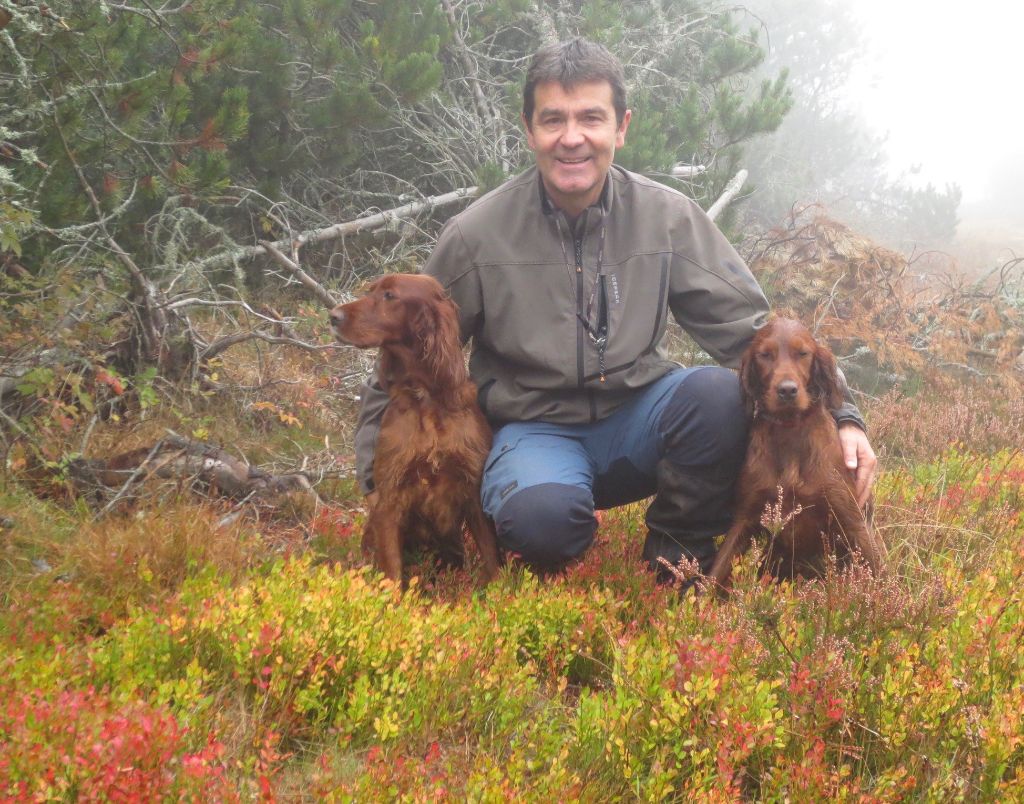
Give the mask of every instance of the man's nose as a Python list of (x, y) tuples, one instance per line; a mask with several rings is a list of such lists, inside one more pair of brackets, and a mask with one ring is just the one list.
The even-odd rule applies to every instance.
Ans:
[(584, 142), (582, 127), (575, 122), (569, 121), (566, 125), (561, 138), (561, 144), (565, 147), (571, 148), (579, 145)]

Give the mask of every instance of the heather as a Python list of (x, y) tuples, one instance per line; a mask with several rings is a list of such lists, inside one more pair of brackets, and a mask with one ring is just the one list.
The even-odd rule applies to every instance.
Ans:
[[(945, 431), (931, 433), (934, 444), (881, 443), (885, 464), (875, 496), (875, 522), (889, 546), (891, 571), (877, 579), (858, 566), (817, 581), (777, 584), (755, 578), (755, 555), (741, 563), (730, 599), (656, 586), (640, 564), (642, 504), (604, 514), (595, 549), (562, 576), (540, 579), (515, 564), (485, 590), (474, 584), (474, 570), (439, 572), (423, 559), (404, 594), (362, 563), (357, 548), (362, 514), (352, 500), (310, 517), (301, 536), (278, 524), (247, 521), (218, 532), (216, 511), (173, 505), (148, 513), (150, 546), (142, 550), (135, 516), (109, 521), (101, 538), (80, 513), (30, 497), (14, 482), (4, 489), (5, 542), (0, 777), (10, 798), (301, 798), (439, 800), (570, 799), (1004, 800), (1022, 795), (1023, 613), (1020, 602), (1023, 456), (1012, 445), (973, 450), (963, 439), (963, 409), (977, 421), (996, 421), (983, 395), (965, 392), (944, 401), (953, 412), (942, 416), (934, 399), (887, 396), (868, 408), (869, 422), (912, 410)], [(21, 569), (30, 555), (45, 556), (53, 571), (29, 575)], [(45, 533), (51, 520), (68, 531), (60, 538)], [(188, 548), (205, 524), (206, 544)]]

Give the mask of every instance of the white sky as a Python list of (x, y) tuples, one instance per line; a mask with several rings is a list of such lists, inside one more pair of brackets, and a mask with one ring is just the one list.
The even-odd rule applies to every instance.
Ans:
[[(992, 175), (1010, 154), (1024, 157), (1024, 59), (1021, 42), (1024, 31), (1024, 4), (1016, 0), (975, 0), (965, 3), (919, 0), (852, 0), (851, 5), (862, 21), (869, 50), (851, 82), (851, 99), (877, 133), (888, 133), (887, 150), (894, 175), (919, 164), (921, 179), (943, 187), (946, 182), (957, 182), (963, 190), (965, 202), (985, 200)], [(1024, 219), (1024, 209), (1016, 211)]]

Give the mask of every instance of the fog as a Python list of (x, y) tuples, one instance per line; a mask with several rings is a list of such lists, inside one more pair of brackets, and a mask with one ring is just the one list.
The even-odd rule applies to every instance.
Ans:
[(958, 183), (963, 191), (962, 215), (966, 218), (996, 216), (1005, 220), (1024, 224), (1024, 105), (1021, 101), (1021, 73), (1020, 38), (1024, 29), (1024, 7), (1001, 0), (977, 0), (969, 4), (938, 4), (921, 0), (851, 0), (851, 6), (863, 24), (868, 49), (849, 82), (849, 101), (876, 132), (888, 135), (887, 149), (891, 174), (911, 173), (910, 180), (920, 183)]

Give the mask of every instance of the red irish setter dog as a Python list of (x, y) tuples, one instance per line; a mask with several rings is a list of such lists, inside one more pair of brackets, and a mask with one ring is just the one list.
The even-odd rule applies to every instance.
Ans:
[(491, 431), (476, 402), (476, 388), (467, 375), (460, 343), (457, 309), (436, 279), (423, 275), (390, 274), (375, 281), (363, 298), (335, 307), (329, 315), (339, 340), (360, 348), (380, 347), (379, 379), (391, 399), (382, 420), (373, 467), (376, 494), (371, 503), (363, 539), (364, 550), (373, 550), (378, 567), (392, 580), (401, 582), (403, 545), (432, 547), (446, 565), (463, 565), (463, 524), (467, 524), (482, 556), (486, 582), (492, 580), (499, 570), (495, 533), (480, 504), (480, 479), (491, 444)]
[(841, 562), (848, 562), (853, 551), (859, 552), (874, 574), (879, 574), (885, 556), (883, 543), (871, 529), (856, 499), (853, 476), (845, 465), (836, 425), (829, 411), (842, 403), (834, 356), (827, 348), (816, 343), (810, 331), (798, 321), (778, 317), (759, 331), (742, 359), (740, 374), (742, 393), (752, 418), (749, 447), (738, 481), (735, 519), (711, 567), (710, 576), (721, 591), (727, 585), (734, 559), (746, 551), (755, 535), (768, 533), (771, 537), (759, 570), (780, 578), (821, 575), (827, 551), (834, 553)]

